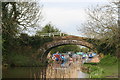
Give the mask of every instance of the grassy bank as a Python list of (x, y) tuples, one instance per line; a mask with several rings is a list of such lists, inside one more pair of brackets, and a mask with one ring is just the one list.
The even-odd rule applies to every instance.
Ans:
[(101, 59), (100, 63), (96, 64), (91, 63), (87, 64), (84, 64), (83, 66), (88, 68), (87, 74), (88, 73), (90, 78), (117, 78), (118, 76), (118, 60), (115, 56), (107, 55), (102, 59)]
[[(37, 56), (34, 56), (34, 54), (37, 54), (34, 52), (30, 50), (26, 50), (26, 51), (24, 51), (24, 53), (21, 53), (19, 52), (19, 53), (12, 53), (7, 55), (7, 59), (6, 60), (3, 60), (3, 67), (43, 67), (43, 66), (46, 66), (47, 63), (44, 64), (44, 63), (40, 62), (39, 58), (36, 58)], [(5, 59), (5, 58), (2, 58)], [(32, 49), (33, 50), (33, 49)], [(3, 56), (4, 57), (4, 56)]]
[(36, 36), (31, 36), (27, 35), (29, 34), (21, 33), (19, 37), (11, 38), (13, 39), (4, 42), (3, 44), (2, 53), (3, 51), (2, 55), (3, 59), (2, 57), (2, 62), (3, 66), (7, 66), (18, 67), (31, 67), (42, 66), (47, 65), (42, 62), (40, 62), (41, 54), (43, 53), (39, 54), (41, 53), (38, 51), (40, 47), (44, 45), (45, 43), (50, 42), (54, 39), (51, 37), (42, 37), (35, 35)]
[(116, 64), (108, 66), (104, 65), (106, 66), (102, 65), (99, 66), (104, 70), (104, 73), (102, 73), (102, 77), (105, 78), (114, 78), (118, 77), (118, 64), (116, 62)]
[(106, 55), (101, 61), (98, 65), (99, 67), (103, 68), (104, 72), (102, 75), (103, 79), (104, 77), (107, 78), (117, 78), (118, 76), (118, 63), (120, 60), (115, 57), (116, 56)]
[(21, 55), (22, 54), (18, 54), (14, 55), (12, 57), (12, 54), (9, 58), (9, 61), (7, 63), (3, 63), (3, 66), (6, 67), (42, 67), (46, 65), (47, 64), (44, 64), (38, 60), (35, 59), (29, 56)]

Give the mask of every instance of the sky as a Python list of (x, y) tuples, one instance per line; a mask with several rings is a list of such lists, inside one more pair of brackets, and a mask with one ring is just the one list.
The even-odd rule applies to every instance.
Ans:
[(87, 20), (87, 16), (85, 12), (85, 8), (86, 9), (89, 7), (97, 5), (97, 4), (102, 5), (107, 4), (108, 2), (108, 0), (40, 0), (42, 1), (38, 0), (41, 5), (42, 2), (43, 6), (43, 10), (42, 12), (44, 19), (43, 23), (42, 21), (42, 26), (46, 25), (46, 24), (50, 23), (56, 27), (57, 28), (61, 30), (61, 32), (67, 33), (67, 34), (79, 36), (83, 36), (82, 33), (78, 32), (77, 28), (78, 29), (79, 27), (83, 27), (80, 25), (85, 22)]

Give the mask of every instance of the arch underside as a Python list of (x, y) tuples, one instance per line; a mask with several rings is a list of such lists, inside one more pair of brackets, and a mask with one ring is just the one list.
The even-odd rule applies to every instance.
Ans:
[(42, 57), (41, 55), (42, 59), (44, 55), (44, 57), (47, 57), (48, 54), (53, 48), (64, 45), (79, 45), (84, 46), (92, 50), (94, 50), (94, 49), (93, 45), (85, 41), (81, 40), (82, 41), (72, 40), (61, 40), (59, 41), (54, 41), (46, 44), (44, 50)]

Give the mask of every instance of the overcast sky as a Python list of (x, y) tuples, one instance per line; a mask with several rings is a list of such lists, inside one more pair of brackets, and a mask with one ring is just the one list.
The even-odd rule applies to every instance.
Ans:
[(85, 22), (87, 18), (86, 16), (85, 9), (86, 9), (91, 6), (94, 6), (98, 4), (100, 5), (107, 4), (108, 2), (108, 0), (43, 0), (39, 1), (40, 5), (42, 2), (43, 6), (43, 15), (45, 20), (42, 24), (43, 26), (48, 23), (51, 22), (54, 26), (58, 28), (63, 32), (65, 32), (69, 34), (74, 35), (81, 36), (81, 35), (77, 30), (78, 27), (81, 27), (81, 23)]

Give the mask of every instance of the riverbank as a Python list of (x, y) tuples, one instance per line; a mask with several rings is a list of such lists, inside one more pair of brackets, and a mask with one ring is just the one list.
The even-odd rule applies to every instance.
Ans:
[(105, 78), (118, 78), (118, 64), (116, 62), (116, 64), (108, 66), (104, 65), (106, 66), (102, 65), (99, 65), (99, 67), (101, 67), (104, 71), (104, 73), (102, 73), (102, 77)]
[(118, 78), (118, 61), (120, 61), (120, 60), (118, 60), (115, 56), (107, 55), (102, 59), (101, 59), (100, 63), (95, 64), (91, 63), (87, 64), (83, 64), (83, 68), (84, 67), (88, 68), (86, 70), (88, 71), (84, 71), (87, 73), (91, 75), (88, 77), (93, 78)]
[[(82, 66), (86, 68), (87, 69), (82, 71), (85, 72), (89, 74), (90, 74), (91, 78), (118, 78), (118, 64), (116, 63), (113, 65), (102, 65), (96, 64), (98, 65), (85, 64)], [(96, 75), (96, 76), (95, 77), (95, 75)]]
[(37, 51), (36, 49), (32, 50), (34, 49), (28, 51), (28, 49), (26, 49), (26, 53), (22, 54), (24, 53), (17, 53), (19, 54), (15, 53), (12, 53), (6, 56), (9, 57), (5, 60), (3, 60), (2, 66), (5, 67), (42, 67), (46, 65), (48, 64), (46, 63), (44, 63), (40, 61), (40, 58), (37, 58), (35, 54), (37, 53), (33, 53)]

